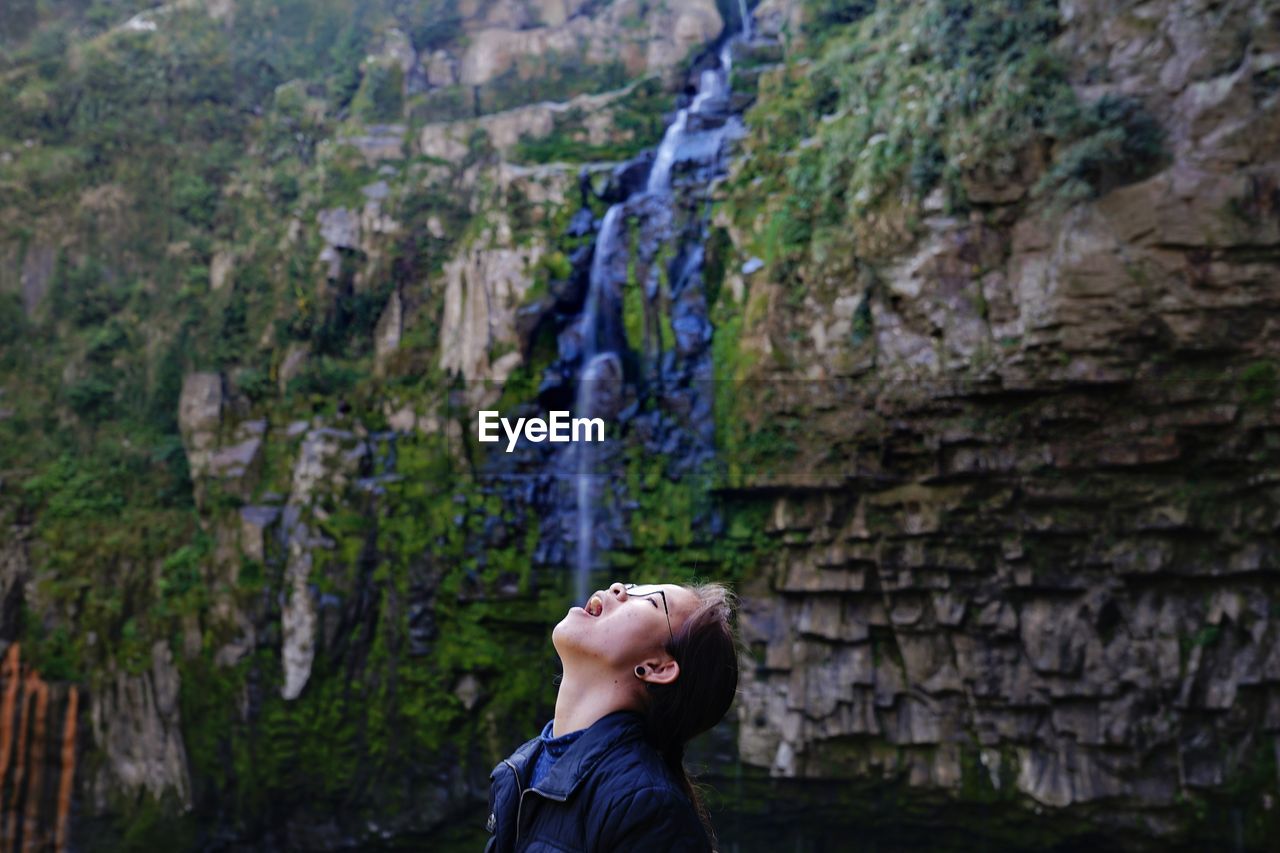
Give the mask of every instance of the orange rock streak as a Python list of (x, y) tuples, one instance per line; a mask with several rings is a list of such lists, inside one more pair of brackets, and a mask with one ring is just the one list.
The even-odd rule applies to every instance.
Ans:
[(19, 704), (16, 730), (17, 734), (17, 745), (12, 784), (3, 817), (5, 828), (3, 852), (14, 851), (18, 840), (19, 806), (25, 785), (25, 778), (28, 722), (31, 715), (30, 707), (36, 699), (32, 694), (25, 694)]
[(13, 643), (6, 652), (3, 662), (0, 666), (0, 680), (4, 685), (3, 703), (0, 707), (0, 794), (3, 790), (11, 756), (13, 731), (12, 725), (19, 684), (19, 643)]
[(61, 776), (58, 790), (55, 845), (57, 851), (66, 851), (68, 838), (68, 825), (76, 759), (76, 743), (78, 711), (78, 689), (73, 685), (69, 690), (63, 733), (61, 755)]
[(66, 850), (69, 842), (69, 818), (76, 764), (79, 691), (75, 685), (68, 687), (58, 760), (58, 780), (55, 816), (49, 814), (44, 772), (50, 746), (50, 712), (51, 688), (34, 669), (22, 667), (19, 644), (12, 643), (0, 663), (0, 853), (27, 851)]
[(24, 851), (34, 851), (40, 848), (47, 835), (39, 821), (39, 809), (42, 799), (42, 778), (45, 760), (49, 687), (34, 670), (29, 670), (26, 681), (26, 689), (35, 701), (35, 712), (32, 721), (32, 738), (29, 763), (31, 770), (26, 792), (22, 834)]

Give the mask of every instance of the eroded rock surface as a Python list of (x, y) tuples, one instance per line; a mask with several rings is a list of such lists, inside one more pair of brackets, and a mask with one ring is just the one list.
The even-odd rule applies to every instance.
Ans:
[(183, 743), (179, 703), (179, 676), (167, 643), (159, 641), (152, 647), (151, 666), (138, 675), (119, 672), (108, 674), (103, 687), (94, 693), (91, 716), (93, 738), (106, 759), (92, 783), (98, 811), (107, 811), (107, 797), (114, 791), (127, 791), (136, 796), (144, 793), (156, 798), (174, 797), (185, 810), (191, 807), (191, 787), (185, 747)]
[(1078, 809), (1109, 825), (1157, 835), (1175, 831), (1181, 798), (1252, 779), (1280, 743), (1280, 526), (1280, 410), (1274, 366), (1280, 344), (1280, 157), (1268, 140), (1280, 138), (1275, 9), (1266, 3), (1114, 5), (1063, 3), (1064, 48), (1082, 98), (1111, 93), (1138, 95), (1167, 135), (1168, 163), (1149, 177), (1052, 213), (1027, 205), (1037, 154), (1000, 175), (976, 172), (965, 179), (973, 213), (949, 218), (935, 198), (925, 200), (925, 236), (875, 269), (874, 282), (857, 274), (810, 288), (799, 309), (759, 276), (733, 282), (768, 319), (742, 339), (760, 365), (751, 429), (774, 443), (743, 476), (739, 494), (768, 497), (775, 548), (771, 566), (746, 598), (744, 633), (755, 654), (739, 706), (741, 755), (779, 776), (902, 779), (921, 789), (958, 791), (974, 783), (1020, 794), (1028, 806)]

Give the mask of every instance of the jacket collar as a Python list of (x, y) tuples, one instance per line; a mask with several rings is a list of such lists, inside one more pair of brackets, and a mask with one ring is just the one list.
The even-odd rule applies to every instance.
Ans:
[(518, 780), (518, 789), (523, 790), (526, 786), (526, 782), (530, 777), (532, 761), (536, 758), (537, 752), (540, 746), (540, 737), (535, 737), (522, 745), (503, 762), (499, 763), (490, 778), (495, 777), (504, 764), (509, 764), (515, 770)]
[[(623, 710), (606, 715), (590, 726), (557, 761), (534, 791), (554, 800), (565, 801), (610, 749), (622, 743), (643, 737), (643, 718), (635, 711)], [(537, 738), (520, 748), (511, 758), (522, 778), (526, 778), (525, 767), (536, 752), (539, 743)]]

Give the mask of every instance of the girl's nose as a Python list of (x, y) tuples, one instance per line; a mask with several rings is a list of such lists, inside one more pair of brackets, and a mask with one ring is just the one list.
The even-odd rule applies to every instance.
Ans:
[(625, 601), (627, 597), (626, 587), (620, 582), (615, 582), (608, 587), (610, 592), (621, 601)]

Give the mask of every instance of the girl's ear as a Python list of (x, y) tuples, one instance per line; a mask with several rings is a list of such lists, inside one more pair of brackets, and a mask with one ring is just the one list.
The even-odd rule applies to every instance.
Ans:
[(680, 671), (679, 664), (672, 658), (660, 659), (653, 659), (646, 662), (647, 673), (642, 680), (652, 683), (661, 684), (671, 684), (678, 678)]

